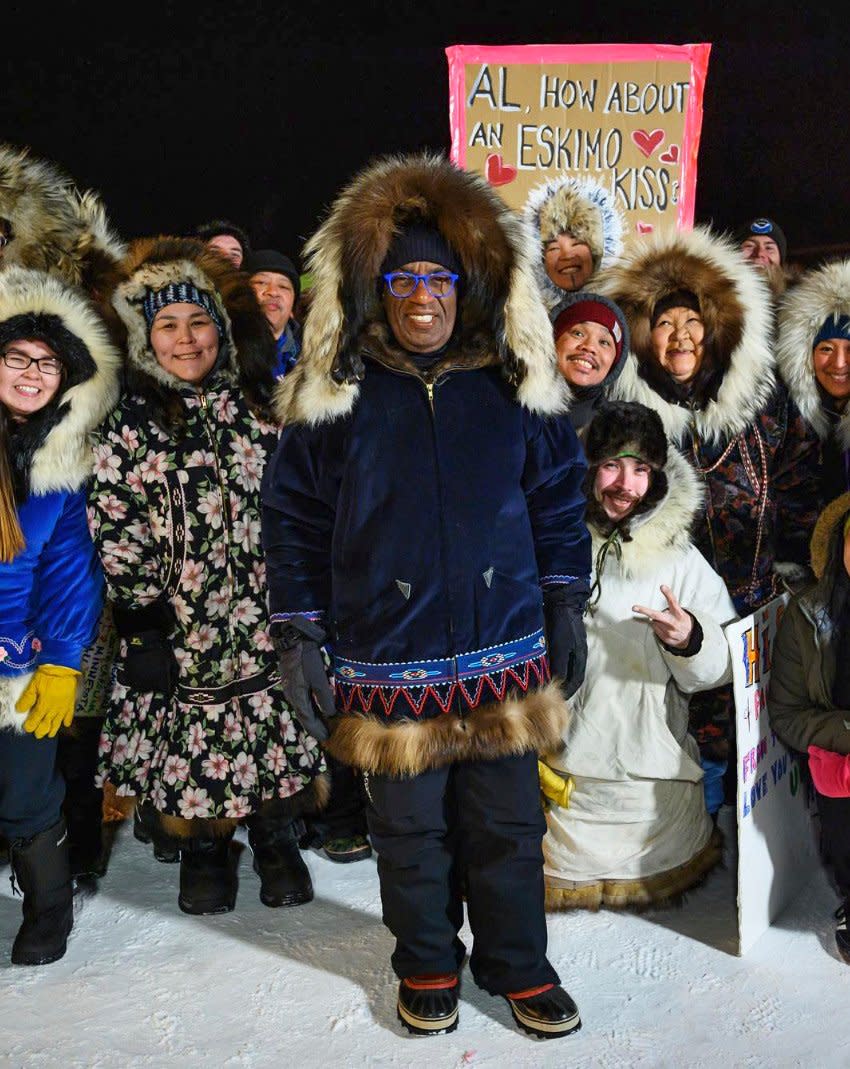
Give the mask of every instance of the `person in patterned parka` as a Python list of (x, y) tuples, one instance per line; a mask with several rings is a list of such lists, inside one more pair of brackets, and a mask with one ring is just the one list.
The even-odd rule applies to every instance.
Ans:
[[(669, 438), (695, 467), (704, 484), (704, 497), (694, 531), (694, 542), (726, 584), (737, 612), (744, 617), (783, 591), (780, 576), (793, 583), (808, 576), (808, 533), (816, 520), (818, 444), (783, 385), (778, 382), (772, 349), (769, 294), (763, 279), (744, 262), (732, 242), (700, 226), (691, 232), (656, 235), (633, 244), (598, 288), (619, 304), (629, 323), (632, 349), (611, 396), (642, 403), (659, 412)], [(691, 703), (692, 727), (707, 762), (707, 785), (728, 756), (731, 731), (731, 692), (700, 692)], [(734, 788), (734, 760), (726, 780), (726, 800), (732, 800)], [(714, 811), (720, 806), (716, 798), (708, 802)]]
[(311, 880), (297, 847), (292, 817), (317, 803), (324, 765), (317, 741), (296, 722), (281, 690), (267, 624), (265, 567), (260, 541), (259, 487), (264, 465), (277, 443), (277, 429), (267, 406), (273, 382), (274, 346), (247, 280), (223, 258), (193, 239), (163, 237), (138, 240), (130, 249), (111, 292), (111, 303), (127, 332), (126, 394), (100, 430), (90, 502), (90, 527), (101, 558), (121, 644), (114, 688), (102, 740), (102, 775), (121, 794), (155, 807), (161, 831), (181, 840), (180, 908), (192, 914), (232, 910), (237, 890), (227, 848), (237, 822), (246, 818), (263, 902), (268, 906), (295, 905), (312, 898)]

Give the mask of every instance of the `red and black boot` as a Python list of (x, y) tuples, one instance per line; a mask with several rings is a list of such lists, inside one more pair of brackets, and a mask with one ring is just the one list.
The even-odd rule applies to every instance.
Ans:
[(562, 987), (551, 983), (519, 992), (505, 995), (515, 1020), (521, 1029), (530, 1034), (543, 1038), (554, 1038), (571, 1034), (581, 1028), (581, 1021), (578, 1009), (574, 1001)]
[(412, 1033), (419, 1035), (433, 1035), (452, 1032), (457, 1028), (458, 1014), (459, 976), (455, 973), (442, 974), (428, 974), (409, 977), (402, 980), (399, 986), (397, 1009), (399, 1020)]

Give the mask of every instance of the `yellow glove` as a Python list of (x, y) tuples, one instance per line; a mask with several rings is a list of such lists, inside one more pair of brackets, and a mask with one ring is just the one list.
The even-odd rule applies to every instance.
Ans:
[(74, 715), (76, 698), (77, 682), (80, 672), (66, 667), (48, 664), (37, 666), (32, 678), (16, 704), (16, 711), (30, 713), (23, 725), (25, 730), (35, 734), (36, 738), (55, 737), (61, 725), (70, 726)]
[(574, 782), (571, 776), (558, 773), (541, 761), (538, 761), (538, 768), (541, 791), (546, 798), (562, 808), (568, 808), (571, 793), (574, 787)]

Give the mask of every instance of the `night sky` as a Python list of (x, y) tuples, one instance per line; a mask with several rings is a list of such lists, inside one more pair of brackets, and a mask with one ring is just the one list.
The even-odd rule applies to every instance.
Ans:
[(125, 238), (157, 232), (187, 232), (204, 219), (226, 215), (246, 227), (256, 247), (272, 245), (295, 256), (341, 185), (376, 153), (449, 148), (448, 71), (444, 48), (451, 44), (626, 42), (672, 43), (711, 42), (697, 188), (696, 218), (726, 229), (755, 214), (771, 214), (786, 230), (790, 250), (850, 244), (847, 198), (850, 142), (846, 135), (850, 85), (850, 31), (833, 27), (824, 6), (735, 2), (699, 5), (635, 3), (551, 4), (421, 0), (417, 3), (267, 3), (66, 4), (55, 16), (42, 6), (7, 1), (0, 23), (4, 83), (0, 98), (0, 138), (55, 160), (83, 187), (100, 191), (115, 229)]

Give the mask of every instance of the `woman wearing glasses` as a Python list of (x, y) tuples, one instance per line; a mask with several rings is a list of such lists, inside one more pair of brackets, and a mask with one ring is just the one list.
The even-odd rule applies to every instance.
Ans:
[(61, 810), (65, 787), (56, 767), (58, 729), (71, 724), (83, 650), (94, 636), (102, 603), (102, 576), (87, 528), (84, 486), (91, 472), (90, 431), (106, 416), (116, 401), (118, 356), (110, 343), (106, 328), (86, 299), (54, 278), (32, 271), (10, 268), (0, 274), (0, 650), (0, 833), (9, 840), (13, 876), (23, 895), (23, 921), (12, 950), (12, 963), (35, 965), (55, 961), (63, 955), (73, 919), (67, 836)]

